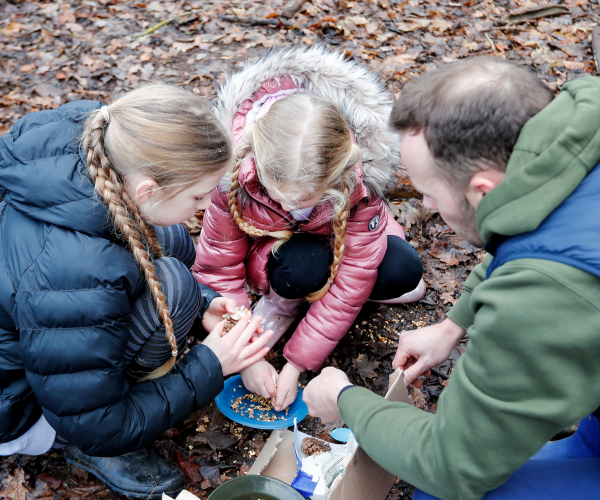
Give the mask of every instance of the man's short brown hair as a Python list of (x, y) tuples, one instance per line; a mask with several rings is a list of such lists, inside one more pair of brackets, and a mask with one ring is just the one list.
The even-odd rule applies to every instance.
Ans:
[(554, 98), (551, 90), (529, 70), (500, 58), (490, 57), (473, 57), (442, 66), (408, 83), (394, 106), (390, 120), (392, 127), (401, 132), (409, 130), (423, 131), (430, 151), (437, 164), (450, 182), (463, 189), (476, 171), (486, 169), (504, 171), (521, 130), (527, 121), (545, 107)]

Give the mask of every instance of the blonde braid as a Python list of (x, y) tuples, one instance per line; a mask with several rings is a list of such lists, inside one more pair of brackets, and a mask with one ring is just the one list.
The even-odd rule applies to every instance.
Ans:
[[(139, 381), (154, 379), (162, 376), (169, 372), (174, 365), (177, 355), (177, 345), (172, 322), (167, 304), (148, 252), (140, 239), (142, 227), (149, 229), (147, 224), (136, 226), (136, 221), (142, 219), (136, 206), (130, 199), (128, 204), (122, 197), (124, 190), (118, 175), (114, 172), (104, 151), (104, 132), (107, 124), (101, 112), (98, 111), (94, 118), (90, 118), (86, 126), (83, 142), (84, 151), (86, 151), (89, 175), (94, 183), (96, 192), (102, 197), (117, 227), (124, 236), (135, 259), (143, 272), (156, 304), (160, 318), (162, 318), (167, 339), (172, 349), (172, 357), (166, 363), (149, 374)], [(148, 245), (156, 246), (156, 239), (147, 234)]]
[(258, 237), (270, 236), (279, 240), (271, 249), (274, 254), (280, 246), (291, 238), (293, 231), (281, 231), (271, 232), (266, 230), (262, 230), (245, 221), (243, 217), (239, 212), (237, 196), (239, 189), (240, 191), (239, 174), (241, 165), (246, 157), (252, 152), (252, 144), (250, 139), (246, 138), (236, 153), (236, 160), (233, 169), (231, 180), (231, 186), (229, 196), (229, 207), (234, 221), (242, 231), (251, 236)]
[(154, 230), (152, 228), (141, 215), (137, 207), (134, 202), (123, 188), (117, 173), (114, 169), (110, 169), (111, 180), (119, 189), (119, 194), (129, 211), (130, 215), (133, 216), (139, 231), (147, 243), (149, 249), (152, 253), (153, 258), (159, 258), (163, 256), (162, 249), (155, 236)]
[(326, 284), (319, 290), (308, 295), (306, 298), (308, 302), (313, 303), (321, 299), (327, 292), (334, 281), (343, 258), (345, 249), (345, 242), (347, 231), (347, 220), (349, 216), (351, 206), (350, 204), (349, 190), (347, 186), (344, 190), (344, 195), (346, 202), (343, 209), (336, 214), (332, 222), (334, 237), (334, 242), (333, 249), (334, 259), (331, 267), (330, 276)]

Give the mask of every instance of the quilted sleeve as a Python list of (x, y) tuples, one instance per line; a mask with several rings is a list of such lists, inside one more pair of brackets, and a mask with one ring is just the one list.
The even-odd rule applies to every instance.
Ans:
[(126, 363), (123, 358), (129, 335), (130, 299), (138, 281), (139, 271), (127, 250), (108, 241), (53, 227), (47, 234), (42, 250), (22, 275), (15, 298), (20, 339), (19, 349), (27, 380), (48, 422), (63, 437), (89, 455), (116, 456), (153, 442), (166, 430), (186, 419), (194, 411), (209, 403), (223, 388), (223, 376), (219, 361), (209, 348), (202, 345), (195, 346), (169, 374), (159, 379), (130, 386), (125, 375)]
[(301, 322), (284, 349), (284, 357), (301, 370), (317, 370), (350, 328), (364, 304), (368, 299), (376, 282), (378, 269), (384, 257), (387, 247), (386, 227), (388, 214), (384, 202), (373, 195), (370, 200), (361, 202), (348, 221), (344, 255), (334, 282), (323, 298), (311, 306), (306, 316)]

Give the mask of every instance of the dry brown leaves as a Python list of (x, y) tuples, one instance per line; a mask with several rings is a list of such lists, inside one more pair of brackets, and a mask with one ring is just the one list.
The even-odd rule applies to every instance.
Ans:
[(406, 81), (443, 63), (478, 54), (493, 54), (529, 65), (555, 90), (567, 81), (595, 70), (590, 51), (591, 30), (599, 21), (597, 0), (570, 0), (560, 6), (545, 6), (543, 2), (523, 2), (519, 0), (448, 2), (439, 3), (432, 0), (346, 1), (323, 0), (304, 3), (290, 20), (280, 17), (287, 1), (257, 2), (233, 2), (218, 0), (149, 1), (93, 0), (64, 3), (39, 1), (25, 2), (13, 0), (0, 6), (0, 84), (2, 89), (0, 100), (0, 133), (6, 132), (22, 114), (36, 110), (51, 108), (76, 99), (89, 98), (110, 102), (121, 93), (146, 81), (159, 80), (183, 84), (200, 95), (215, 96), (214, 89), (225, 73), (237, 70), (248, 57), (260, 56), (266, 49), (289, 43), (325, 43), (368, 65), (380, 73), (392, 91), (399, 91)]
[[(152, 79), (177, 83), (202, 96), (215, 97), (215, 87), (228, 72), (239, 70), (247, 58), (261, 56), (269, 48), (291, 43), (324, 43), (377, 71), (392, 92), (398, 93), (407, 81), (442, 64), (466, 57), (487, 54), (514, 60), (531, 68), (556, 91), (566, 82), (595, 71), (590, 45), (592, 28), (600, 22), (598, 0), (568, 0), (549, 14), (546, 2), (525, 0), (469, 0), (465, 1), (405, 0), (317, 0), (304, 3), (290, 19), (281, 16), (287, 0), (264, 2), (217, 0), (77, 0), (62, 2), (10, 0), (0, 4), (0, 135), (6, 133), (21, 115), (83, 98), (110, 102), (126, 91)], [(427, 296), (415, 306), (381, 307), (368, 304), (326, 363), (346, 371), (352, 381), (383, 395), (400, 333), (440, 321), (462, 293), (464, 280), (484, 254), (454, 235), (437, 214), (425, 210), (419, 200), (405, 200), (391, 206), (393, 214), (406, 229), (408, 241), (420, 254), (426, 269)], [(154, 446), (155, 451), (184, 470), (188, 488), (203, 499), (222, 482), (247, 472), (269, 434), (242, 427), (228, 421), (211, 405), (167, 433)], [(66, 465), (58, 451), (39, 457), (10, 457), (0, 460), (1, 496), (13, 498), (119, 498), (90, 475)], [(442, 377), (430, 376), (414, 396), (416, 404), (434, 413), (437, 397), (447, 382)], [(303, 431), (324, 438), (330, 428), (308, 417), (301, 425)], [(410, 498), (412, 487), (398, 481), (387, 499)], [(279, 369), (285, 362), (282, 342), (270, 352), (270, 360)], [(460, 345), (439, 371), (448, 375), (464, 348)], [(415, 195), (405, 178), (398, 178), (399, 195)], [(201, 229), (201, 219), (194, 218), (186, 225), (196, 239)]]

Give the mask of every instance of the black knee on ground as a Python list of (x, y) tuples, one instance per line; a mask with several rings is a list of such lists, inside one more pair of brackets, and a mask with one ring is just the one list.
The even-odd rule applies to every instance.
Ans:
[(319, 290), (326, 284), (329, 277), (333, 256), (330, 239), (308, 234), (299, 233), (293, 235), (291, 239), (280, 247), (276, 255), (271, 254), (268, 263), (268, 273), (270, 285), (277, 294), (288, 299), (296, 299), (304, 297)]
[(396, 236), (387, 236), (387, 250), (383, 260), (379, 268), (378, 273), (377, 281), (370, 298), (374, 300), (388, 300), (398, 297), (415, 289), (418, 285), (423, 275), (424, 269), (420, 257), (414, 248), (404, 240)]

